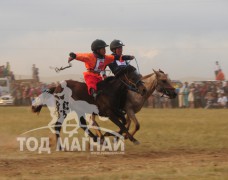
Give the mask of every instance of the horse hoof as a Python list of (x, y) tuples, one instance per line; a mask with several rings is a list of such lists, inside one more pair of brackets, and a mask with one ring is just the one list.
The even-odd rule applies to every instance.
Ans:
[(139, 145), (140, 143), (140, 142), (136, 140), (132, 142), (135, 144), (133, 145)]

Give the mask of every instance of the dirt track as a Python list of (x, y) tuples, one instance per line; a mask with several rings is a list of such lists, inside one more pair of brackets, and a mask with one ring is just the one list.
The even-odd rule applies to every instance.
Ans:
[[(226, 151), (213, 153), (209, 152), (187, 152), (183, 150), (175, 150), (168, 152), (159, 152), (135, 153), (126, 152), (125, 155), (92, 155), (88, 153), (70, 152), (57, 152), (50, 154), (52, 155), (44, 154), (38, 155), (37, 153), (23, 152), (14, 152), (19, 150), (9, 148), (4, 148), (3, 151), (10, 153), (6, 158), (1, 158), (0, 163), (0, 177), (21, 179), (19, 178), (30, 179), (35, 177), (39, 179), (49, 179), (50, 177), (54, 179), (77, 178), (87, 179), (94, 178), (105, 179), (109, 178), (136, 179), (142, 179), (139, 177), (143, 177), (147, 179), (160, 178), (167, 178), (184, 177), (189, 179), (198, 177), (203, 178), (205, 177), (218, 178), (221, 173), (225, 173), (223, 168), (228, 166), (228, 150)], [(208, 168), (212, 171), (208, 174)]]

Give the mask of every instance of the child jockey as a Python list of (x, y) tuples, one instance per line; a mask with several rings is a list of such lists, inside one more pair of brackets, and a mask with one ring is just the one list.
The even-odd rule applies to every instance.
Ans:
[[(116, 39), (112, 41), (110, 45), (110, 50), (113, 52), (112, 55), (117, 56), (122, 56), (123, 48), (123, 46), (126, 46), (121, 42), (123, 41), (117, 40)], [(108, 66), (114, 75), (115, 75), (128, 65), (126, 61), (120, 61), (119, 59), (115, 59), (115, 61), (114, 61), (108, 65)], [(133, 60), (131, 59), (125, 59), (128, 60)]]
[(102, 79), (101, 73), (103, 73), (103, 75), (105, 75), (104, 71), (106, 66), (115, 60), (119, 60), (122, 61), (130, 59), (134, 59), (134, 56), (109, 55), (105, 55), (106, 51), (105, 47), (109, 46), (101, 39), (97, 39), (91, 43), (91, 51), (92, 49), (93, 53), (70, 53), (68, 61), (69, 62), (75, 59), (84, 62), (86, 67), (87, 71), (83, 73), (84, 75), (85, 82), (87, 85), (89, 94), (96, 98), (97, 92), (97, 83), (101, 81)]

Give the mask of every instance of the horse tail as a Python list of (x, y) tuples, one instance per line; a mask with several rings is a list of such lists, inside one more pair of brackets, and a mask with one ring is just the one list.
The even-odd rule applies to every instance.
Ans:
[[(31, 109), (33, 113), (37, 113), (39, 115), (40, 112), (43, 106), (44, 105), (40, 105), (38, 106), (31, 106)], [(45, 90), (47, 92), (51, 94), (53, 94), (56, 88), (55, 86), (53, 87), (51, 87)]]

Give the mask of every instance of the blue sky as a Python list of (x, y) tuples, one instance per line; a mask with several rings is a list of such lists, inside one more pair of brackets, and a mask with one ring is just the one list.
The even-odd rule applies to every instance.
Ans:
[[(90, 45), (93, 40), (99, 38), (105, 40), (108, 44), (114, 39), (120, 39), (125, 43), (124, 53), (135, 55), (136, 57), (142, 74), (150, 73), (153, 69), (161, 69), (168, 73), (172, 79), (175, 79), (192, 76), (213, 78), (214, 62), (218, 60), (221, 64), (223, 70), (228, 77), (228, 1), (224, 0), (117, 0), (113, 1), (105, 0), (69, 0), (65, 1), (61, 0), (42, 0), (38, 1), (28, 0), (0, 0), (0, 64), (4, 64), (8, 60), (11, 64), (12, 70), (17, 74), (30, 75), (32, 64), (35, 64), (40, 70), (40, 76), (56, 76), (55, 72), (49, 69), (49, 66), (66, 66), (69, 52), (90, 52)], [(84, 63), (74, 61), (72, 68), (65, 70), (60, 74), (80, 74), (85, 70)], [(107, 54), (111, 53), (108, 48)], [(135, 66), (135, 61), (131, 63)]]

